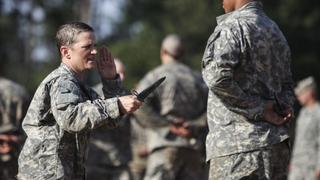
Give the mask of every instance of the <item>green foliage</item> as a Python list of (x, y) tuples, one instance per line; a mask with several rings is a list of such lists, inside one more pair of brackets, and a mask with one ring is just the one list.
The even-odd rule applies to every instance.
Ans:
[[(150, 69), (160, 63), (159, 56), (159, 50), (161, 41), (164, 36), (169, 33), (176, 33), (182, 36), (185, 41), (187, 53), (185, 57), (185, 62), (196, 69), (200, 69), (200, 63), (207, 39), (214, 29), (216, 22), (215, 18), (223, 13), (221, 1), (203, 0), (198, 1), (188, 0), (164, 0), (160, 1), (152, 0), (129, 0), (125, 11), (126, 17), (118, 27), (119, 29), (117, 37), (125, 37), (120, 41), (114, 41), (110, 47), (119, 57), (123, 58), (128, 67), (129, 73), (129, 81), (135, 81)], [(317, 49), (317, 45), (320, 40), (319, 32), (320, 28), (320, 2), (315, 0), (306, 4), (302, 1), (296, 0), (285, 0), (281, 1), (273, 0), (264, 0), (264, 6), (267, 13), (279, 26), (283, 31), (287, 39), (292, 50), (292, 68), (294, 80), (297, 80), (309, 75), (314, 75), (316, 79), (320, 79), (318, 71), (320, 67), (319, 59), (320, 53)], [(139, 24), (139, 31), (131, 31)], [(157, 63), (150, 63), (152, 61)]]
[[(31, 8), (40, 7), (45, 11), (46, 18), (44, 22), (35, 22), (32, 16), (32, 10), (28, 12), (21, 12), (18, 5), (21, 2), (15, 2), (11, 1), (11, 3), (17, 3), (11, 11), (7, 13), (0, 12), (0, 58), (1, 56), (0, 65), (0, 74), (25, 86), (31, 94), (33, 93), (43, 78), (56, 67), (60, 62), (58, 55), (55, 50), (53, 53), (55, 57), (50, 57), (47, 62), (35, 62), (31, 57), (32, 46), (34, 46), (37, 39), (33, 36), (33, 27), (40, 25), (43, 29), (44, 34), (40, 37), (43, 42), (47, 43), (49, 47), (55, 47), (54, 39), (57, 28), (64, 23), (78, 19), (73, 12), (73, 5), (79, 1), (72, 0), (62, 1), (64, 2), (53, 7), (52, 2), (41, 0), (34, 0), (32, 4)], [(0, 8), (2, 8), (2, 1), (0, 4)], [(27, 3), (31, 1), (23, 1)]]
[(306, 3), (304, 1), (294, 0), (285, 0), (281, 1), (265, 1), (266, 10), (271, 17), (277, 22), (287, 38), (292, 51), (292, 60), (293, 64), (292, 66), (293, 76), (295, 80), (299, 80), (308, 76), (312, 75), (318, 80), (320, 80), (320, 76), (319, 72), (320, 66), (319, 59), (320, 61), (320, 52), (318, 46), (320, 39), (320, 1), (315, 0), (311, 0)]
[(127, 75), (128, 73), (127, 83), (129, 87), (133, 87), (144, 74), (151, 69), (160, 64), (159, 52), (162, 39), (168, 34), (173, 33), (179, 34), (183, 39), (185, 43), (186, 54), (185, 57), (185, 63), (190, 65), (196, 69), (200, 69), (200, 65), (202, 54), (206, 45), (207, 39), (214, 29), (215, 22), (215, 18), (221, 10), (221, 8), (214, 6), (213, 1), (174, 0), (176, 1), (166, 0), (159, 1), (153, 0), (133, 0), (128, 2), (126, 10), (126, 15), (122, 23), (118, 26), (119, 28), (117, 37), (126, 36), (126, 38), (119, 41), (106, 40), (107, 42), (111, 41), (110, 47), (113, 53), (121, 59), (123, 60), (127, 67)]
[[(126, 6), (122, 10), (124, 17), (121, 22), (115, 25), (113, 33), (99, 44), (107, 44), (114, 56), (118, 57), (123, 60), (126, 65), (127, 71), (126, 86), (132, 88), (143, 77), (146, 72), (160, 64), (159, 52), (162, 39), (169, 33), (175, 33), (180, 35), (183, 39), (185, 43), (186, 54), (184, 59), (185, 63), (200, 71), (201, 65), (201, 59), (208, 38), (213, 31), (216, 25), (216, 17), (223, 14), (222, 5), (222, 1), (210, 0), (127, 0)], [(284, 34), (287, 38), (292, 50), (292, 69), (295, 81), (310, 75), (314, 75), (319, 81), (320, 75), (318, 72), (320, 68), (318, 44), (320, 40), (320, 1), (314, 0), (309, 0), (308, 3), (298, 0), (264, 0), (264, 6), (267, 13), (279, 26), (283, 30)], [(24, 15), (20, 13), (18, 9), (15, 9), (7, 15), (1, 12), (0, 19), (0, 54), (2, 59), (0, 62), (0, 72), (9, 78), (17, 81), (28, 87), (31, 92), (34, 91), (40, 81), (54, 68), (60, 63), (58, 56), (50, 57), (50, 61), (46, 63), (36, 63), (30, 59), (30, 47), (35, 41), (29, 34), (21, 33), (23, 28), (27, 28), (23, 22), (27, 22), (30, 27), (38, 24), (32, 20), (30, 14)], [(44, 42), (48, 43), (50, 47), (54, 46), (54, 36), (58, 26), (66, 22), (82, 19), (80, 16), (83, 11), (81, 4), (82, 3), (86, 4), (89, 0), (74, 1), (76, 0), (67, 0), (60, 4), (53, 6), (49, 1), (39, 0), (34, 0), (34, 5), (43, 8), (46, 14), (46, 19), (43, 23), (44, 33), (41, 38)], [(97, 81), (92, 79), (90, 81), (95, 83)], [(81, 7), (81, 10), (76, 8)], [(26, 39), (22, 38), (25, 35)]]

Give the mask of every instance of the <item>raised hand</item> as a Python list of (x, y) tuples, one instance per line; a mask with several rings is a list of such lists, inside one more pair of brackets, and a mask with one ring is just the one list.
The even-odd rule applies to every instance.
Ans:
[(105, 46), (101, 46), (103, 47), (99, 48), (99, 51), (97, 59), (97, 68), (100, 75), (102, 79), (110, 80), (111, 79), (115, 79), (116, 77), (116, 69), (114, 61), (114, 58), (113, 58), (111, 53), (109, 52)]

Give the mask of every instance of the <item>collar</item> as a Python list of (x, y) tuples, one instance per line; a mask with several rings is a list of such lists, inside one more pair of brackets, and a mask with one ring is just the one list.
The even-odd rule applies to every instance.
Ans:
[(65, 70), (70, 74), (71, 74), (76, 77), (76, 74), (72, 69), (62, 62), (61, 61), (60, 67)]
[(261, 2), (259, 1), (251, 1), (244, 5), (240, 8), (236, 10), (223, 15), (219, 16), (216, 18), (217, 22), (218, 26), (219, 25), (224, 22), (227, 18), (233, 15), (235, 15), (239, 14), (244, 11), (251, 11), (258, 10), (262, 10), (263, 6)]

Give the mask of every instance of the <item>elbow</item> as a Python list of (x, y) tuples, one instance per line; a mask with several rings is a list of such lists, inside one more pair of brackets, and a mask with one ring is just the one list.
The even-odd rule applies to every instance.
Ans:
[(210, 90), (212, 90), (212, 91), (224, 89), (230, 86), (233, 80), (233, 76), (232, 71), (228, 70), (220, 70), (216, 69), (214, 72), (210, 71), (210, 73), (205, 73), (204, 75), (204, 79), (206, 83)]
[(80, 117), (69, 115), (71, 116), (65, 117), (65, 118), (60, 120), (61, 124), (61, 129), (70, 133), (77, 133), (82, 132), (88, 129), (92, 126), (90, 123), (91, 122), (84, 119), (80, 121), (76, 121), (78, 120), (76, 119)]
[(226, 89), (228, 88), (226, 87), (229, 87), (231, 83), (231, 79), (230, 78), (220, 77), (214, 77), (207, 83), (211, 91), (212, 90), (213, 92), (217, 92), (222, 91)]

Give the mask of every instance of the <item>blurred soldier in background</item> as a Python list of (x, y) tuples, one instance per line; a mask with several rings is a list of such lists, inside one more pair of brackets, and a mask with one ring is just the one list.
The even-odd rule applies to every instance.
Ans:
[(309, 77), (298, 82), (295, 92), (298, 100), (303, 107), (301, 110), (297, 119), (296, 128), (295, 134), (296, 134), (292, 156), (291, 162), (289, 180), (316, 180), (320, 179), (320, 105), (317, 99), (317, 86), (315, 81), (313, 77)]
[(133, 179), (136, 180), (143, 180), (145, 174), (147, 162), (147, 159), (149, 152), (147, 148), (147, 128), (140, 124), (136, 117), (132, 116), (130, 121), (131, 123), (131, 144), (133, 156), (132, 162), (131, 160), (130, 164), (130, 168), (133, 175)]
[[(129, 168), (129, 162), (132, 158), (132, 155), (130, 143), (130, 124), (129, 120), (130, 116), (125, 116), (126, 119), (122, 120), (117, 128), (111, 129), (106, 126), (100, 127), (91, 133), (87, 165), (88, 178), (92, 179), (101, 180), (132, 180), (132, 175)], [(122, 81), (125, 79), (125, 67), (123, 63), (118, 59), (114, 59), (117, 73)], [(103, 88), (102, 83), (100, 83), (93, 88), (100, 96), (104, 96), (102, 89)]]
[(163, 64), (149, 72), (140, 82), (137, 88), (138, 93), (163, 76), (167, 76), (165, 82), (157, 88), (156, 91), (147, 98), (144, 105), (141, 110), (136, 112), (137, 118), (144, 126), (148, 127), (147, 136), (149, 153), (145, 180), (198, 180), (202, 179), (203, 173), (203, 165), (201, 161), (201, 148), (203, 144), (203, 139), (197, 139), (199, 132), (206, 128), (206, 120), (205, 116), (207, 96), (207, 89), (202, 79), (200, 74), (193, 71), (188, 67), (181, 63), (183, 52), (183, 48), (181, 40), (178, 35), (168, 35), (163, 41), (161, 48), (160, 55)]
[(223, 7), (226, 14), (218, 17), (216, 29), (209, 38), (202, 62), (203, 77), (209, 88), (208, 107), (208, 121), (209, 131), (206, 142), (207, 160), (211, 162), (209, 180), (242, 179), (263, 179), (282, 180), (287, 178), (287, 168), (290, 156), (288, 142), (289, 136), (287, 123), (294, 117), (292, 108), (294, 101), (293, 82), (290, 69), (291, 57), (290, 49), (286, 40), (278, 26), (264, 13), (262, 3), (258, 0), (223, 0)]
[(4, 78), (0, 76), (0, 179), (5, 180), (9, 180), (14, 179), (17, 173), (18, 163), (17, 161), (19, 152), (23, 142), (24, 136), (21, 130), (21, 121), (25, 114), (27, 106), (28, 96), (25, 89), (20, 85), (10, 80)]
[[(135, 96), (129, 95), (125, 95), (125, 91), (122, 87), (120, 78), (117, 74), (113, 58), (110, 52), (104, 47), (100, 48), (98, 59), (94, 30), (87, 24), (80, 22), (73, 22), (62, 25), (57, 32), (56, 37), (58, 50), (61, 57), (61, 65), (47, 76), (41, 83), (36, 91), (22, 124), (22, 128), (27, 133), (27, 138), (19, 157), (19, 164), (18, 179), (86, 179), (85, 162), (87, 158), (87, 148), (90, 132), (99, 127), (105, 125), (111, 127), (116, 127), (124, 114), (130, 113), (139, 108), (142, 104)], [(104, 98), (102, 98), (83, 81), (88, 76), (87, 72), (97, 66), (103, 85)]]

